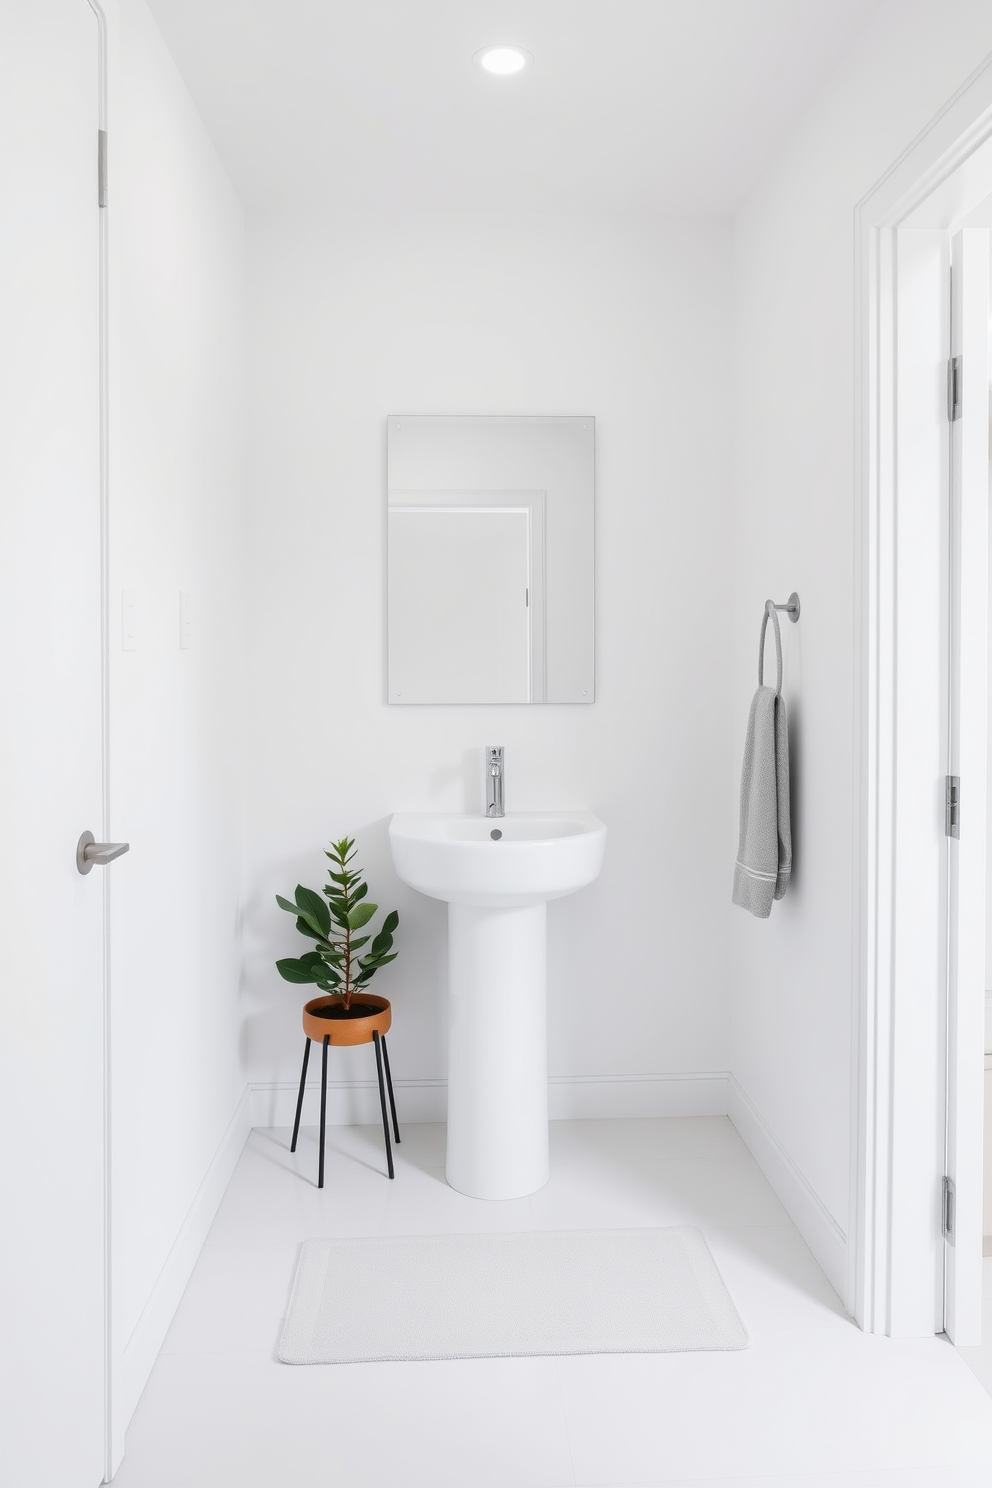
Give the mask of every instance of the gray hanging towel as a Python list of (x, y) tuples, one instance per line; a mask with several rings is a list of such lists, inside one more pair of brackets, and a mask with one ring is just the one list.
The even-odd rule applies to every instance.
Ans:
[[(788, 740), (788, 727), (785, 702), (781, 692), (783, 674), (781, 636), (778, 618), (772, 601), (767, 601), (760, 629), (758, 687), (751, 705), (746, 737), (741, 781), (740, 838), (733, 885), (733, 903), (761, 918), (769, 917), (773, 900), (783, 898), (790, 878), (792, 862)], [(777, 662), (777, 683), (775, 689), (763, 685), (764, 647), (769, 614), (773, 621)]]

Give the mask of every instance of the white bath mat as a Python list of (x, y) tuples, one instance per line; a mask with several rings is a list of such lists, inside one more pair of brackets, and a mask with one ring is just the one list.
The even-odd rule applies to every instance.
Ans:
[(689, 1227), (657, 1229), (433, 1235), (306, 1241), (302, 1250), (278, 1357), (294, 1364), (542, 1355), (732, 1350), (747, 1348), (748, 1336), (699, 1229)]

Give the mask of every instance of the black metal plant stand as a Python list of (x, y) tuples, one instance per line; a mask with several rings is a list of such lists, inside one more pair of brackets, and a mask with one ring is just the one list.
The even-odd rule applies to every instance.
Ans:
[[(395, 1142), (400, 1144), (400, 1133), (398, 1125), (385, 1036), (373, 1029), (372, 1038), (375, 1049), (378, 1083), (388, 1174), (389, 1179), (395, 1178), (386, 1105), (387, 1089)], [(318, 1189), (324, 1186), (325, 1128), (326, 1113), (327, 1057), (331, 1035), (325, 1034), (322, 1043), (321, 1092), (319, 1138)], [(291, 1152), (296, 1152), (310, 1051), (311, 1039), (307, 1035), (305, 1046), (291, 1147)]]

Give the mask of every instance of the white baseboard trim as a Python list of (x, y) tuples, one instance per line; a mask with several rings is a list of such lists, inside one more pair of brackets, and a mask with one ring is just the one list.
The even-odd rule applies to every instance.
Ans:
[(573, 1119), (726, 1115), (728, 1110), (728, 1075), (724, 1072), (694, 1072), (688, 1073), (598, 1076), (558, 1076), (549, 1078), (549, 1112), (551, 1119)]
[[(381, 1120), (377, 1080), (333, 1081), (329, 1079), (327, 1085), (326, 1123), (335, 1126), (373, 1124)], [(413, 1123), (444, 1121), (446, 1112), (446, 1082), (442, 1080), (393, 1080), (398, 1121)], [(297, 1082), (253, 1082), (252, 1087), (252, 1127), (291, 1127), (294, 1122), (299, 1087)], [(307, 1082), (302, 1115), (302, 1126), (316, 1126), (319, 1120), (320, 1090), (319, 1082)]]
[[(553, 1076), (549, 1078), (549, 1112), (551, 1119), (570, 1119), (726, 1115), (728, 1111), (728, 1075), (723, 1072), (605, 1076)], [(373, 1124), (381, 1119), (377, 1081), (327, 1081), (327, 1125)], [(446, 1081), (441, 1079), (393, 1081), (399, 1122), (440, 1122), (446, 1119)], [(260, 1127), (285, 1127), (293, 1125), (299, 1084), (286, 1082), (257, 1082), (252, 1084), (251, 1124)], [(302, 1123), (313, 1127), (318, 1121), (320, 1095), (319, 1083), (307, 1082)]]
[(729, 1117), (843, 1303), (850, 1310), (847, 1294), (848, 1276), (847, 1237), (732, 1073), (729, 1077)]
[(217, 1149), (135, 1327), (114, 1369), (113, 1452), (115, 1470), (123, 1455), (125, 1433), (160, 1350), (251, 1129), (251, 1091), (247, 1086)]

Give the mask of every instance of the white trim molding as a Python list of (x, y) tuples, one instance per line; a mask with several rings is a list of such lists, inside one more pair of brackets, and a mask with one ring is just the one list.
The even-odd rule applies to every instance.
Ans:
[(124, 1348), (115, 1373), (115, 1397), (113, 1418), (120, 1435), (115, 1456), (118, 1465), (123, 1454), (123, 1437), (161, 1348), (251, 1129), (251, 1091), (246, 1087), (133, 1331)]
[(963, 173), (952, 191), (948, 183), (992, 140), (992, 57), (984, 62), (855, 208), (856, 346), (855, 391), (856, 471), (856, 643), (857, 711), (855, 833), (856, 974), (858, 989), (852, 1033), (852, 1169), (849, 1291), (853, 1313), (867, 1331), (912, 1335), (927, 1331), (925, 1290), (930, 1284), (917, 1262), (939, 1217), (934, 1176), (921, 1170), (913, 1125), (921, 1091), (932, 1105), (934, 1081), (943, 1081), (942, 1049), (897, 1037), (896, 1000), (901, 967), (911, 962), (919, 903), (928, 893), (914, 858), (896, 851), (897, 821), (915, 820), (896, 766), (902, 748), (912, 745), (914, 681), (900, 665), (900, 622), (915, 580), (897, 521), (897, 234), (900, 226), (949, 227), (940, 215), (965, 209)]
[(551, 1119), (573, 1119), (728, 1115), (728, 1074), (724, 1072), (679, 1073), (590, 1076), (553, 1076), (549, 1078), (549, 1112)]
[[(634, 1075), (554, 1076), (549, 1077), (549, 1112), (551, 1119), (574, 1119), (724, 1115), (728, 1112), (728, 1075), (725, 1071)], [(327, 1081), (327, 1123), (331, 1125), (372, 1124), (380, 1120), (378, 1088), (375, 1080)], [(445, 1079), (393, 1080), (399, 1122), (440, 1122), (446, 1119), (447, 1086)], [(293, 1124), (298, 1093), (297, 1082), (255, 1082), (251, 1087), (251, 1126), (289, 1127)], [(319, 1107), (319, 1082), (307, 1081), (302, 1124), (314, 1125)]]
[(729, 1117), (844, 1305), (850, 1309), (848, 1293), (848, 1240), (846, 1232), (838, 1223), (732, 1073), (729, 1077)]
[[(367, 1125), (381, 1121), (378, 1087), (376, 1079), (350, 1080), (327, 1080), (326, 1124), (330, 1126)], [(393, 1083), (399, 1124), (444, 1121), (446, 1107), (446, 1082), (440, 1079), (406, 1080), (393, 1079)], [(270, 1082), (253, 1082), (251, 1086), (251, 1127), (293, 1127), (299, 1082), (274, 1081)], [(307, 1080), (302, 1117), (302, 1126), (317, 1126), (321, 1091), (319, 1081)]]

